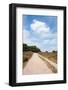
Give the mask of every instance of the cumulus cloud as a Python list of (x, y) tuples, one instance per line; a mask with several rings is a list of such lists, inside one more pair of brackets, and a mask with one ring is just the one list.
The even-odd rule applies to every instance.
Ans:
[(41, 36), (38, 38), (55, 38), (57, 34), (55, 33), (57, 32), (53, 33), (51, 32), (50, 28), (45, 22), (39, 21), (34, 19), (30, 26), (31, 30), (39, 36)]
[(45, 33), (49, 32), (50, 29), (47, 25), (47, 24), (41, 21), (35, 20), (33, 20), (32, 24), (30, 26), (33, 31), (40, 33), (42, 32)]
[(39, 49), (40, 47), (41, 51), (45, 51), (48, 50), (49, 51), (58, 49), (57, 48), (57, 32), (53, 32), (55, 33), (51, 32), (51, 31), (50, 27), (44, 22), (40, 21), (34, 19), (32, 23), (30, 25), (31, 30), (25, 30), (24, 28), (23, 33), (23, 37), (24, 43), (28, 44), (29, 45), (36, 45)]

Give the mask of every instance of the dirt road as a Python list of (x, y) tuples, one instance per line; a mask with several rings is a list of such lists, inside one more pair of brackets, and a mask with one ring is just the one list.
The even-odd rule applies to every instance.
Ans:
[(23, 74), (27, 75), (36, 74), (41, 74), (52, 73), (52, 71), (47, 65), (46, 60), (45, 62), (41, 59), (37, 53), (34, 53), (31, 58), (28, 62), (24, 69)]

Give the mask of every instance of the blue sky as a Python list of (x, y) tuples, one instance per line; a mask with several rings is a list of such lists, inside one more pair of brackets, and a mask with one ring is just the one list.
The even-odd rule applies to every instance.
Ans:
[(23, 29), (23, 33), (24, 43), (28, 44), (29, 45), (36, 45), (39, 49), (40, 47), (41, 51), (48, 51), (57, 50), (57, 17), (55, 16), (46, 16), (32, 15), (23, 15), (22, 18), (23, 25), (21, 26), (23, 26), (22, 29)]

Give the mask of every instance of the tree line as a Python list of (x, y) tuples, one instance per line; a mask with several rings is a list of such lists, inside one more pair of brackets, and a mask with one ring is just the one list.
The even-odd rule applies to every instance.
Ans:
[(36, 52), (40, 52), (41, 50), (35, 46), (28, 46), (27, 44), (23, 44), (23, 51), (29, 51)]
[[(23, 44), (23, 51), (28, 51), (37, 52), (41, 52), (41, 51), (38, 47), (34, 46), (28, 46), (27, 44)], [(57, 51), (53, 50), (52, 53), (57, 53)], [(48, 53), (50, 52), (46, 51), (44, 52)]]

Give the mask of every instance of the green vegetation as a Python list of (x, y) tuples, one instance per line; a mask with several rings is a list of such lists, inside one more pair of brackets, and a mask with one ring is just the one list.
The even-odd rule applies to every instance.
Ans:
[(25, 67), (28, 61), (31, 57), (34, 51), (35, 52), (40, 52), (40, 49), (35, 46), (28, 46), (27, 44), (23, 44), (23, 67)]
[(40, 52), (40, 49), (35, 46), (28, 46), (27, 44), (23, 44), (23, 51), (29, 51), (36, 52)]
[(55, 63), (57, 63), (57, 51), (54, 51), (54, 50), (51, 52), (45, 51), (47, 52), (41, 52), (41, 51), (38, 47), (34, 46), (28, 46), (27, 44), (23, 44), (23, 67), (25, 67), (28, 61), (31, 57), (34, 52), (38, 53), (43, 56), (47, 58)]

